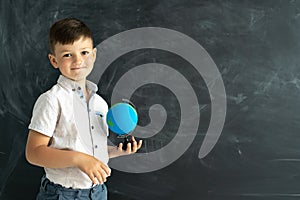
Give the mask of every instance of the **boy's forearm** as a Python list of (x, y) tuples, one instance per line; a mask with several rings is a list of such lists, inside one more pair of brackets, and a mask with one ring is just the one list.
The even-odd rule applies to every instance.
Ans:
[(120, 154), (116, 146), (112, 146), (108, 145), (108, 150), (109, 158), (112, 158), (120, 156)]
[(85, 154), (79, 152), (67, 150), (63, 150), (52, 148), (48, 146), (50, 139), (50, 137), (44, 135), (36, 131), (30, 129), (29, 133), (26, 148), (26, 159), (32, 164), (43, 167), (50, 168), (57, 168), (76, 167), (78, 166), (81, 159)]
[(112, 146), (108, 145), (108, 152), (110, 160), (112, 158), (113, 158), (121, 156), (129, 155), (130, 153), (130, 152), (122, 150), (122, 145), (121, 148), (119, 143), (119, 146)]
[(62, 150), (49, 147), (47, 146), (43, 145), (38, 147), (37, 147), (32, 150), (28, 150), (26, 154), (27, 160), (32, 164), (43, 167), (50, 168), (60, 168), (73, 167), (77, 167), (78, 163), (78, 161), (82, 155), (82, 153), (74, 151), (66, 150)]
[(97, 183), (103, 184), (108, 176), (110, 176), (110, 168), (104, 163), (100, 161), (94, 157), (87, 154), (75, 151), (67, 150), (62, 150), (49, 147), (45, 144), (41, 145), (35, 145), (30, 139), (26, 148), (26, 157), (28, 161), (32, 164), (43, 167), (50, 168), (61, 168), (76, 167), (84, 173), (89, 176), (89, 177), (94, 184), (99, 184)]

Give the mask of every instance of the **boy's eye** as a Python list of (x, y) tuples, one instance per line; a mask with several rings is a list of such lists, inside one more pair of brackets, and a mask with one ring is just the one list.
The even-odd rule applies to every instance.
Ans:
[(83, 50), (82, 55), (86, 55), (90, 53), (88, 51), (84, 51)]
[(71, 54), (64, 54), (63, 57), (71, 57)]

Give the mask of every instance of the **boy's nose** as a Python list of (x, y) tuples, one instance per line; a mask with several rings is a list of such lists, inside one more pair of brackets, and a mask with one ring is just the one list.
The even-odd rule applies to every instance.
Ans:
[(74, 58), (74, 63), (77, 64), (81, 64), (83, 61), (83, 59), (81, 55), (75, 55)]

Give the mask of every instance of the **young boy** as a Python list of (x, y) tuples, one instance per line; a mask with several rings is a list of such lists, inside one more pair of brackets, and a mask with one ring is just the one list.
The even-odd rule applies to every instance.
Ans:
[(133, 143), (127, 145), (126, 151), (122, 150), (122, 143), (117, 147), (107, 146), (107, 141), (108, 129), (106, 123), (106, 114), (108, 110), (107, 104), (100, 96), (96, 94), (97, 89), (97, 85), (85, 79), (87, 78), (93, 67), (96, 57), (96, 48), (93, 48), (93, 43), (91, 33), (89, 29), (84, 23), (77, 19), (73, 18), (67, 18), (58, 21), (51, 26), (50, 33), (50, 48), (51, 52), (48, 56), (53, 67), (58, 69), (61, 73), (56, 85), (39, 97), (35, 104), (31, 121), (29, 128), (30, 129), (26, 148), (26, 158), (31, 164), (44, 167), (46, 174), (42, 179), (39, 193), (37, 199), (107, 199), (107, 191), (104, 183), (111, 172), (110, 168), (107, 165), (109, 158), (135, 153), (142, 145), (142, 141), (136, 142), (133, 137)]

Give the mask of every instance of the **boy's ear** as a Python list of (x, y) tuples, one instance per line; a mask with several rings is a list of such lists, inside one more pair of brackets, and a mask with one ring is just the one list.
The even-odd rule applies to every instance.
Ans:
[(56, 59), (54, 55), (52, 54), (48, 54), (48, 59), (49, 57), (50, 62), (54, 68), (58, 68), (58, 64)]
[(93, 62), (95, 62), (97, 54), (97, 49), (95, 47), (93, 50), (93, 55), (94, 59), (93, 57)]

